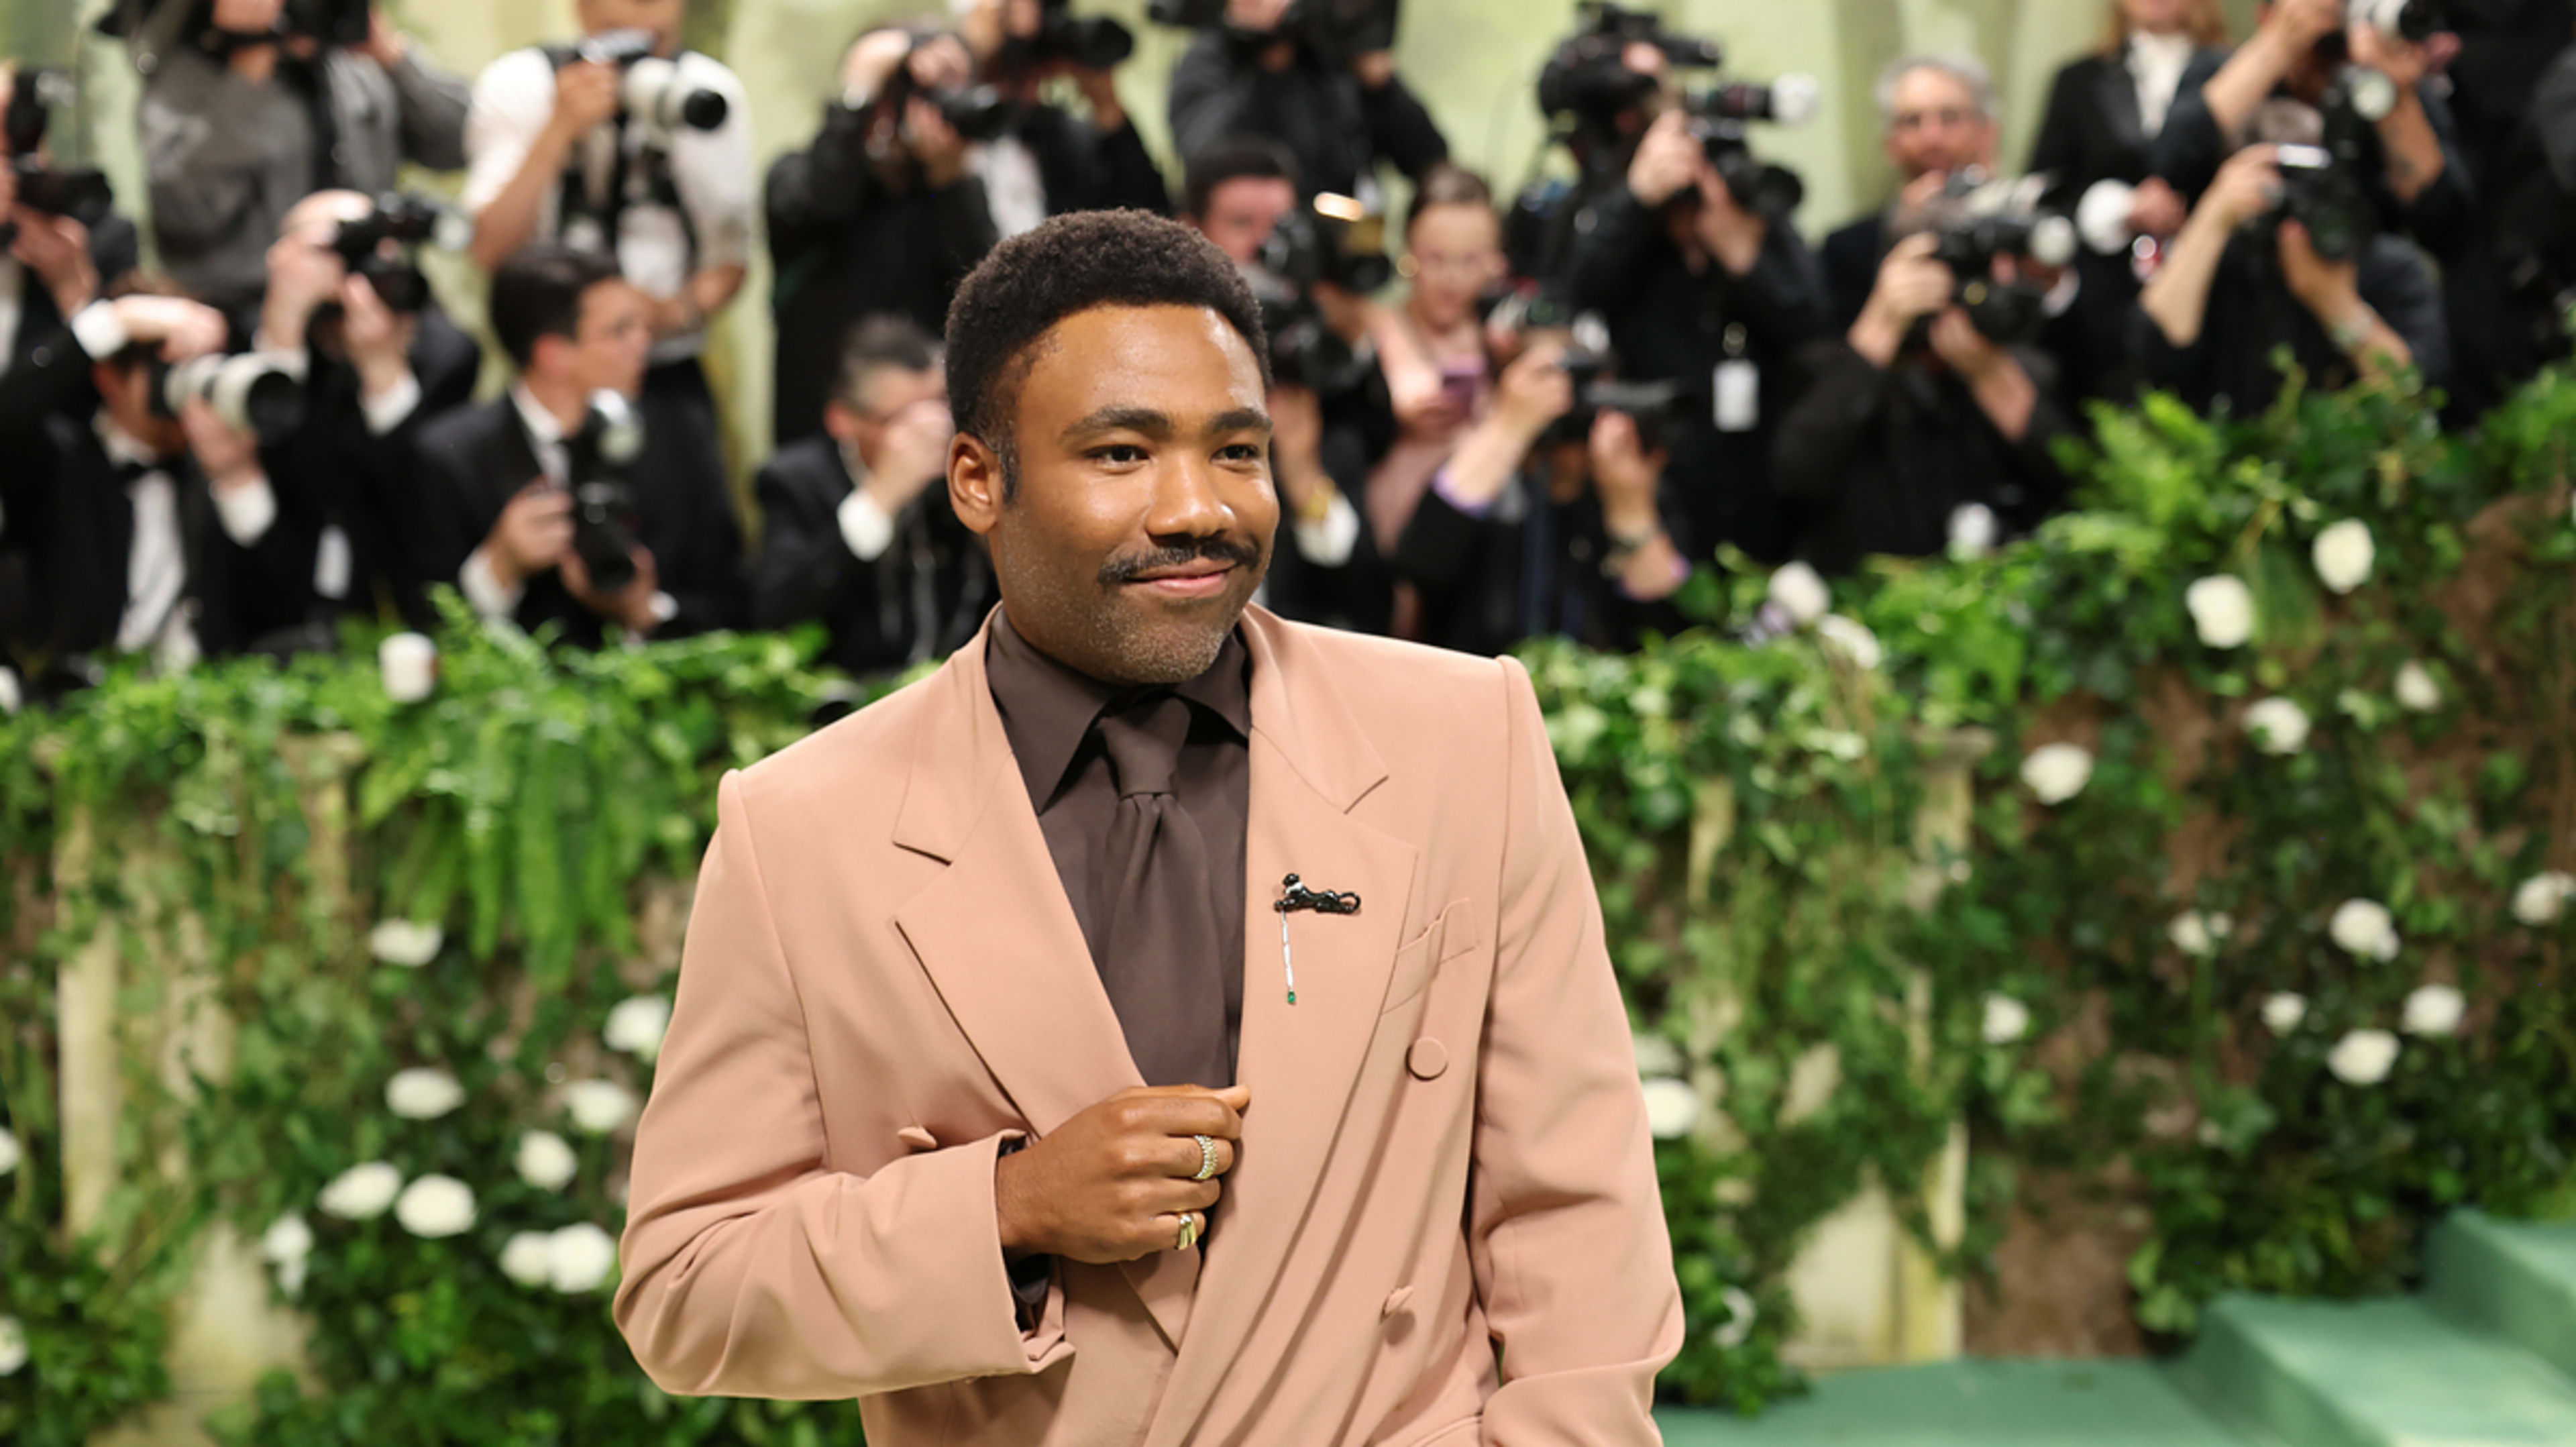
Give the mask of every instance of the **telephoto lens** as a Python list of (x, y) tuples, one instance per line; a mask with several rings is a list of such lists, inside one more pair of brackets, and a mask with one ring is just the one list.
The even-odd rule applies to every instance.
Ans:
[(189, 401), (203, 401), (226, 426), (254, 435), (263, 445), (274, 445), (291, 435), (302, 423), (305, 410), (302, 359), (280, 353), (254, 352), (229, 355), (211, 354), (175, 364), (155, 363), (154, 410), (175, 418)]
[(676, 61), (649, 55), (627, 64), (621, 91), (622, 106), (632, 118), (651, 129), (667, 133), (685, 129), (711, 131), (723, 125), (730, 115), (730, 104), (722, 94), (709, 89), (689, 87), (682, 79)]
[(642, 417), (623, 395), (605, 390), (594, 393), (582, 428), (566, 440), (569, 485), (573, 500), (574, 545), (595, 590), (612, 594), (630, 585), (636, 577), (635, 508), (629, 470), (645, 449), (646, 433)]
[(2412, 42), (2420, 42), (2447, 27), (2447, 17), (2439, 0), (2347, 0), (2346, 13), (2347, 23), (2367, 23), (2383, 33)]

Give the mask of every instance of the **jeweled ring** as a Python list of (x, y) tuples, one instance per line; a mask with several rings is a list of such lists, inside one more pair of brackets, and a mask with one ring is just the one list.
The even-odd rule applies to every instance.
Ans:
[(1198, 1216), (1193, 1212), (1183, 1212), (1175, 1248), (1176, 1251), (1188, 1251), (1197, 1243), (1201, 1230)]
[(1214, 1140), (1206, 1134), (1193, 1135), (1200, 1152), (1200, 1165), (1192, 1180), (1203, 1183), (1217, 1175), (1218, 1154)]

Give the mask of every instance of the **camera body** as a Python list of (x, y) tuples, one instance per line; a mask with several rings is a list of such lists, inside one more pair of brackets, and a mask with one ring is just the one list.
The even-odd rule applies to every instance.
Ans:
[[(5, 134), (10, 152), (5, 162), (15, 174), (17, 203), (35, 212), (72, 219), (92, 228), (107, 218), (113, 206), (113, 191), (103, 172), (96, 169), (61, 169), (53, 166), (40, 155), (55, 109), (68, 107), (74, 99), (72, 78), (62, 70), (30, 68), (19, 73), (4, 114), (0, 114), (0, 134)], [(0, 219), (0, 249), (15, 241), (15, 227)]]
[(1690, 418), (1704, 408), (1708, 385), (1679, 380), (1637, 381), (1617, 378), (1610, 356), (1599, 349), (1577, 345), (1568, 349), (1560, 364), (1573, 384), (1574, 406), (1542, 435), (1542, 445), (1586, 442), (1601, 412), (1624, 413), (1636, 423), (1641, 450), (1650, 454), (1669, 450), (1687, 427)]
[(1029, 37), (1007, 39), (995, 68), (1006, 70), (1065, 62), (1086, 70), (1109, 70), (1126, 61), (1134, 53), (1134, 33), (1113, 17), (1078, 17), (1071, 12), (1071, 0), (1041, 0), (1037, 32)]
[(1741, 82), (1708, 86), (1692, 92), (1685, 101), (1691, 132), (1738, 205), (1772, 223), (1782, 222), (1792, 216), (1805, 197), (1803, 180), (1793, 169), (1759, 160), (1751, 151), (1748, 126), (1757, 122), (1796, 127), (1812, 118), (1821, 104), (1821, 89), (1811, 77), (1791, 73), (1767, 85)]
[[(416, 259), (417, 248), (428, 243), (454, 247), (460, 222), (453, 213), (428, 198), (406, 193), (390, 193), (377, 199), (371, 215), (341, 224), (330, 246), (352, 275), (364, 277), (389, 309), (400, 315), (418, 314), (433, 300), (429, 284)], [(388, 254), (387, 242), (401, 247), (399, 254)]]
[(2282, 220), (2295, 220), (2305, 228), (2319, 257), (2336, 264), (2356, 260), (2379, 229), (2378, 206), (2366, 179), (2371, 150), (2369, 142), (2376, 119), (2385, 114), (2386, 76), (2360, 67), (2347, 67), (2319, 103), (2321, 126), (2316, 145), (2281, 144), (2275, 150), (2282, 183), (2281, 199), (2267, 218), (2267, 241)]
[(281, 442), (302, 424), (305, 406), (301, 358), (274, 353), (252, 352), (235, 354), (210, 354), (173, 364), (151, 357), (149, 394), (155, 414), (176, 419), (191, 400), (208, 404), (218, 419), (235, 430), (251, 433), (265, 446)]
[(2386, 35), (2417, 44), (2450, 25), (2441, 0), (2346, 0), (2345, 11), (2347, 24), (2366, 23)]
[(1951, 269), (1956, 279), (1955, 300), (1983, 336), (1998, 342), (2024, 342), (2035, 336), (2045, 322), (2044, 291), (2026, 277), (2009, 281), (1995, 278), (1995, 263), (2001, 256), (2052, 268), (2072, 264), (2079, 242), (2073, 223), (2065, 217), (2037, 209), (2035, 188), (2025, 182), (1996, 181), (1973, 168), (1955, 175), (1930, 205), (1935, 258)]
[(565, 439), (568, 464), (567, 483), (572, 497), (573, 545), (596, 591), (612, 594), (630, 585), (636, 577), (637, 511), (630, 469), (646, 445), (644, 420), (627, 399), (614, 391), (595, 392), (582, 427)]
[[(1329, 63), (1345, 63), (1350, 57), (1392, 49), (1398, 22), (1398, 0), (1294, 0), (1276, 29), (1267, 35), (1244, 38), (1294, 40)], [(1228, 0), (1150, 0), (1147, 17), (1157, 24), (1181, 28), (1213, 29), (1227, 26)]]
[(1658, 90), (1658, 80), (1629, 68), (1624, 56), (1631, 45), (1644, 44), (1658, 49), (1675, 70), (1714, 70), (1724, 65), (1724, 49), (1716, 40), (1682, 35), (1666, 29), (1660, 15), (1598, 0), (1590, 0), (1578, 7), (1576, 32), (1559, 45), (1541, 72), (1537, 94), (1543, 113), (1574, 129), (1611, 129), (1622, 115), (1646, 104)]
[(1327, 284), (1360, 297), (1383, 288), (1393, 276), (1392, 262), (1384, 250), (1384, 220), (1350, 198), (1327, 194), (1281, 218), (1245, 275), (1261, 308), (1273, 378), (1278, 384), (1304, 386), (1326, 397), (1346, 392), (1364, 383), (1371, 363), (1330, 327), (1316, 291)]
[(344, 48), (363, 47), (371, 40), (373, 26), (371, 0), (286, 0), (280, 19), (281, 27), (289, 34), (313, 37), (325, 44)]
[(556, 70), (576, 62), (587, 61), (615, 66), (622, 72), (621, 107), (626, 116), (664, 136), (685, 129), (711, 131), (723, 125), (730, 115), (730, 101), (716, 91), (688, 86), (681, 77), (677, 61), (657, 55), (658, 40), (649, 30), (621, 29), (593, 35), (567, 50), (552, 52)]

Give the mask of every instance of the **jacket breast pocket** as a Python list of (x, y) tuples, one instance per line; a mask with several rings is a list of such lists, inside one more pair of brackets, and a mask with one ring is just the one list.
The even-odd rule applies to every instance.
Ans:
[(1458, 900), (1445, 907), (1415, 939), (1398, 949), (1381, 1014), (1390, 1013), (1418, 998), (1433, 980), (1442, 964), (1474, 949), (1481, 937), (1475, 912), (1468, 900)]

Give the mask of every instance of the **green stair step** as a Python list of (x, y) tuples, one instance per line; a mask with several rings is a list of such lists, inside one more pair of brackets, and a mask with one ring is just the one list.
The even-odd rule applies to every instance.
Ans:
[(2429, 1244), (2430, 1268), (2428, 1298), (2437, 1310), (2454, 1320), (2510, 1340), (2576, 1378), (2576, 1224), (2547, 1225), (2503, 1222), (2476, 1212), (2462, 1212), (2435, 1230)]
[(2236, 1297), (2212, 1305), (2184, 1371), (2222, 1410), (2297, 1447), (2567, 1447), (2576, 1443), (2576, 1386), (2513, 1344), (2456, 1326), (2413, 1299), (2334, 1304)]
[(1666, 1410), (1657, 1414), (1668, 1447), (2051, 1447), (2248, 1447), (2249, 1439), (2233, 1433), (2188, 1398), (2165, 1371), (2145, 1362), (1964, 1361), (1825, 1376), (1810, 1397), (1787, 1403), (1751, 1421), (1723, 1413)]

